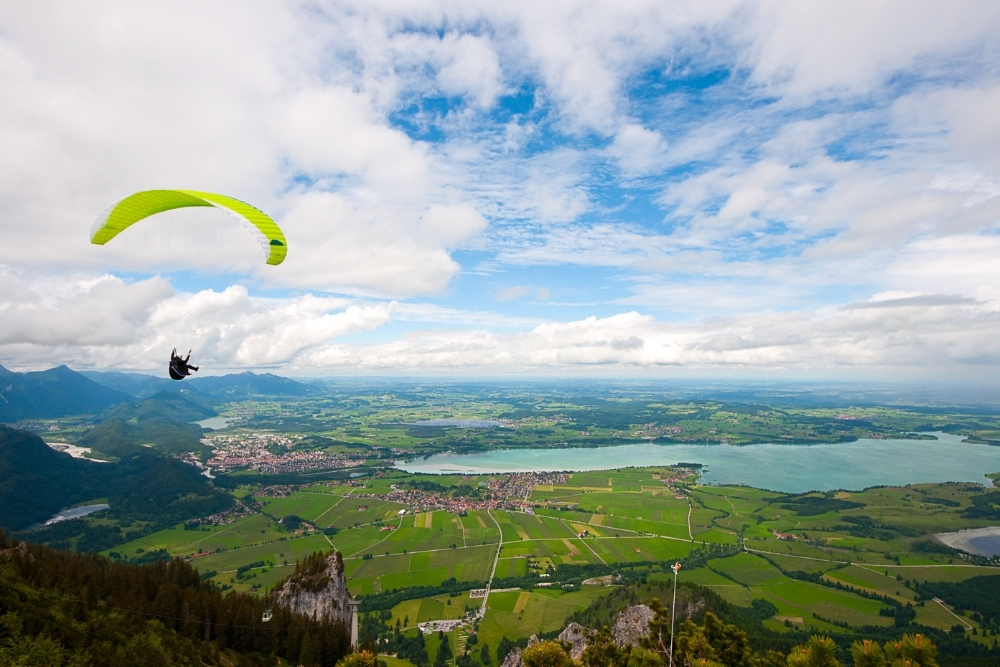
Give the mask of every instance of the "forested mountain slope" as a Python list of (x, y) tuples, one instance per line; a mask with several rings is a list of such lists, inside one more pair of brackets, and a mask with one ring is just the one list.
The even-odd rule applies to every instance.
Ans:
[(139, 665), (275, 665), (280, 657), (289, 663), (332, 667), (349, 649), (349, 634), (344, 625), (316, 621), (275, 607), (271, 621), (262, 623), (263, 601), (248, 594), (222, 594), (214, 585), (204, 582), (197, 571), (181, 559), (138, 566), (115, 563), (99, 556), (75, 554), (9, 540), (0, 533), (0, 664), (42, 664), (53, 667), (84, 665), (92, 667), (121, 667)]
[(111, 456), (120, 457), (122, 452), (135, 451), (136, 447), (150, 444), (163, 454), (178, 454), (188, 452), (208, 451), (200, 442), (204, 430), (196, 424), (190, 423), (216, 415), (206, 399), (188, 392), (161, 392), (138, 403), (123, 403), (104, 415), (105, 421), (88, 431), (77, 444)]
[(121, 521), (141, 521), (164, 525), (222, 510), (234, 503), (232, 497), (215, 490), (196, 468), (177, 460), (159, 456), (142, 448), (121, 449), (119, 463), (99, 463), (74, 458), (51, 449), (36, 435), (0, 425), (0, 528), (21, 529), (46, 519), (60, 509), (89, 501), (105, 500), (111, 507), (110, 513)]

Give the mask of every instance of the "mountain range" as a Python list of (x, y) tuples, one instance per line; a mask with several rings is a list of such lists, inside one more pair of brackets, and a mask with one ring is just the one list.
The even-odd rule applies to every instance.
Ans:
[(108, 388), (128, 394), (135, 398), (147, 398), (163, 391), (175, 391), (182, 388), (201, 395), (225, 400), (261, 396), (305, 396), (314, 393), (314, 388), (309, 385), (268, 373), (260, 374), (249, 372), (219, 376), (191, 377), (182, 383), (164, 378), (144, 374), (101, 371), (84, 371), (80, 374)]
[(0, 366), (0, 422), (13, 423), (22, 420), (98, 414), (120, 404), (142, 400), (168, 392), (186, 396), (191, 402), (205, 406), (215, 402), (259, 396), (305, 396), (316, 391), (309, 385), (271, 374), (246, 373), (194, 378), (181, 383), (155, 376), (133, 373), (86, 371), (77, 373), (64, 365), (44, 371), (17, 373)]
[(13, 422), (24, 419), (61, 417), (70, 415), (98, 413), (120, 403), (133, 400), (132, 396), (116, 389), (96, 382), (64, 366), (36, 372), (17, 373), (0, 366), (0, 422)]

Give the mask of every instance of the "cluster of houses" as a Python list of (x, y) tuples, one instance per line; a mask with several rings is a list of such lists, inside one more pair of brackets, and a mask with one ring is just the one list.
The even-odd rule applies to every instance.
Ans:
[(240, 500), (232, 507), (222, 512), (214, 514), (198, 519), (194, 524), (201, 525), (227, 525), (243, 518), (249, 515), (258, 513), (259, 509), (258, 505), (250, 499), (246, 500)]
[(565, 473), (535, 472), (524, 472), (492, 476), (485, 480), (476, 476), (468, 476), (462, 480), (475, 489), (475, 494), (456, 494), (451, 491), (433, 491), (405, 488), (392, 484), (389, 494), (353, 494), (353, 496), (387, 500), (411, 506), (412, 511), (419, 512), (443, 510), (452, 513), (459, 513), (471, 510), (498, 509), (525, 511), (532, 512), (528, 499), (534, 486), (566, 483), (569, 476)]
[(337, 469), (358, 467), (366, 463), (363, 456), (340, 453), (331, 454), (324, 451), (307, 451), (297, 452), (291, 449), (295, 443), (285, 435), (265, 433), (212, 436), (201, 441), (213, 449), (213, 457), (206, 463), (209, 468), (222, 472), (240, 468), (248, 468), (269, 474), (295, 472), (310, 470)]
[(254, 492), (254, 495), (260, 497), (282, 498), (288, 496), (295, 492), (298, 488), (296, 485), (269, 485), (260, 487)]
[(666, 427), (651, 423), (644, 425), (634, 432), (633, 435), (644, 440), (654, 440), (665, 435), (675, 435), (680, 433), (684, 430), (680, 427), (672, 426)]

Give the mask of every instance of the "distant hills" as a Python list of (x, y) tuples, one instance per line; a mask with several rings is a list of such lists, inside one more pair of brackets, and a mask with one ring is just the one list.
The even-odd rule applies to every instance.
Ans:
[[(17, 530), (46, 519), (59, 510), (77, 504), (103, 499), (111, 506), (110, 514), (126, 523), (140, 521), (168, 525), (221, 510), (233, 504), (231, 498), (213, 488), (197, 468), (172, 458), (164, 457), (140, 447), (124, 447), (119, 451), (120, 463), (98, 463), (76, 458), (53, 450), (36, 435), (0, 425), (0, 528)], [(126, 446), (132, 443), (127, 434), (123, 434), (121, 442)], [(118, 426), (124, 422), (113, 420)]]
[(158, 451), (168, 454), (209, 451), (200, 442), (204, 429), (192, 423), (217, 414), (209, 405), (209, 400), (186, 390), (183, 394), (178, 392), (162, 392), (137, 403), (123, 403), (106, 414), (104, 422), (90, 430), (78, 441), (78, 445), (91, 448), (96, 452), (120, 458), (136, 451), (144, 445), (153, 445)]
[(181, 382), (136, 373), (100, 372), (79, 373), (63, 366), (40, 372), (18, 373), (0, 366), (0, 424), (81, 415), (96, 417), (97, 424), (74, 443), (114, 459), (109, 463), (94, 462), (54, 451), (36, 435), (0, 425), (0, 529), (21, 530), (45, 520), (61, 509), (81, 504), (106, 501), (111, 507), (99, 522), (77, 519), (30, 531), (30, 540), (86, 551), (97, 551), (165, 526), (223, 510), (235, 501), (216, 489), (196, 468), (171, 456), (184, 453), (209, 453), (200, 441), (205, 431), (194, 422), (216, 415), (215, 405), (226, 401), (261, 396), (304, 396), (314, 392), (310, 386), (270, 374), (241, 373), (219, 377), (194, 378)]
[(163, 391), (175, 391), (178, 387), (178, 382), (172, 380), (139, 373), (128, 373), (109, 371), (81, 371), (80, 374), (95, 382), (107, 387), (129, 395), (134, 398), (144, 399)]
[[(271, 374), (257, 374), (249, 372), (220, 376), (198, 377), (179, 382), (155, 376), (133, 373), (86, 371), (77, 372), (63, 366), (37, 372), (17, 373), (0, 366), (0, 423), (12, 423), (27, 419), (40, 419), (79, 415), (99, 414), (120, 404), (157, 397), (162, 400), (165, 394), (184, 396), (191, 403), (207, 408), (214, 402), (262, 396), (307, 396), (317, 391), (309, 385)], [(215, 413), (210, 412), (194, 417), (190, 422)]]
[(107, 417), (127, 420), (132, 419), (141, 421), (158, 418), (163, 418), (184, 423), (196, 421), (217, 415), (213, 407), (213, 401), (205, 397), (188, 390), (179, 391), (164, 391), (139, 402), (121, 404), (107, 413)]
[(305, 396), (316, 392), (313, 387), (293, 380), (268, 373), (260, 374), (249, 372), (219, 376), (193, 377), (181, 382), (144, 374), (113, 372), (86, 371), (82, 373), (88, 378), (109, 388), (128, 394), (134, 398), (147, 398), (163, 391), (175, 392), (181, 389), (206, 396), (225, 400), (245, 398), (257, 396)]
[(37, 372), (17, 373), (0, 366), (0, 422), (15, 422), (23, 419), (48, 418), (80, 414), (95, 414), (123, 402), (133, 400), (131, 395), (94, 381), (64, 366)]
[(262, 374), (244, 373), (221, 376), (198, 377), (185, 381), (190, 383), (191, 389), (200, 393), (223, 399), (244, 398), (255, 396), (305, 396), (313, 394), (316, 390), (310, 386), (293, 380), (268, 373)]

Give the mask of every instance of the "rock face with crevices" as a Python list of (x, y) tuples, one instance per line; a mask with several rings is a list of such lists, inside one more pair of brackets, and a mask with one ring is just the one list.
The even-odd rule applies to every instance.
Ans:
[[(518, 647), (514, 647), (499, 667), (523, 667), (523, 662), (521, 658), (522, 649)], [(536, 635), (532, 635), (528, 642), (527, 646), (531, 646), (539, 641)]]
[(646, 637), (649, 632), (649, 623), (656, 615), (648, 605), (641, 604), (624, 608), (619, 614), (614, 625), (613, 632), (616, 644), (621, 647), (638, 645), (641, 638)]
[(296, 571), (275, 590), (275, 604), (297, 613), (304, 614), (316, 620), (325, 620), (333, 623), (340, 622), (350, 628), (351, 614), (349, 606), (350, 596), (347, 590), (344, 565), (341, 553), (337, 551), (332, 551), (324, 557), (317, 553), (308, 557), (296, 566)]
[(518, 647), (514, 647), (508, 654), (500, 667), (523, 667), (523, 662), (521, 659), (521, 654), (522, 650)]
[(584, 627), (576, 622), (572, 622), (566, 627), (558, 637), (559, 642), (564, 642), (570, 645), (570, 654), (573, 659), (579, 659), (588, 645), (588, 639), (587, 635), (589, 631)]

